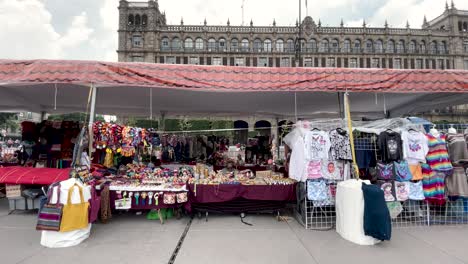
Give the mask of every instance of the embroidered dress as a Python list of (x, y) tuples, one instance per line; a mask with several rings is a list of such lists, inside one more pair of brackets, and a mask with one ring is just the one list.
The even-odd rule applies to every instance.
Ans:
[(450, 163), (448, 152), (446, 146), (446, 136), (441, 134), (438, 138), (430, 134), (427, 134), (428, 141), (429, 151), (426, 158), (427, 162), (432, 170), (439, 171), (449, 171), (453, 169), (451, 162)]

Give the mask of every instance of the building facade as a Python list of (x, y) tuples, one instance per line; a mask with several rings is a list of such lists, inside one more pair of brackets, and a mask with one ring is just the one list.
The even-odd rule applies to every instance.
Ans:
[(274, 20), (272, 26), (254, 26), (253, 21), (247, 26), (231, 25), (228, 19), (226, 25), (208, 25), (205, 19), (203, 25), (184, 25), (183, 20), (177, 25), (167, 25), (166, 14), (160, 11), (158, 2), (154, 0), (143, 2), (130, 2), (121, 0), (119, 7), (119, 29), (118, 60), (124, 62), (142, 62), (176, 64), (218, 65), (268, 67), (338, 67), (363, 68), (424, 69), (468, 69), (468, 11), (458, 10), (453, 3), (445, 6), (445, 11), (438, 17), (430, 21), (424, 20), (421, 29), (411, 28), (408, 24), (406, 28), (391, 28), (386, 24), (382, 27), (368, 27), (365, 23), (360, 27), (346, 27), (342, 24), (336, 27), (322, 26), (320, 21), (316, 22), (309, 16), (295, 26), (278, 26)]

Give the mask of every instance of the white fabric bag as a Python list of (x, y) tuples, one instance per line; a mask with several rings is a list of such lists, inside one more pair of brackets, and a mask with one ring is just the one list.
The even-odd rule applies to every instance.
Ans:
[[(79, 244), (89, 237), (91, 229), (92, 224), (89, 224), (87, 228), (82, 229), (68, 232), (42, 231), (41, 238), (41, 245), (45, 247), (52, 248), (58, 248), (69, 247), (74, 246)], [(68, 179), (60, 183), (60, 191), (61, 189), (60, 197), (60, 201), (63, 205), (67, 203), (69, 189), (76, 183), (83, 188), (83, 195), (85, 202), (91, 198), (91, 191), (90, 186), (84, 186), (79, 180), (73, 179)], [(80, 197), (79, 192), (73, 192), (71, 200), (72, 203), (80, 203)], [(57, 199), (57, 188), (54, 188), (51, 198), (51, 202), (55, 203)]]
[(380, 242), (380, 241), (369, 236), (366, 236), (364, 232), (364, 199), (362, 189), (362, 183), (370, 184), (370, 181), (365, 181), (352, 179), (338, 183), (336, 194), (336, 232), (341, 235), (341, 237), (351, 242), (361, 245), (374, 245)]

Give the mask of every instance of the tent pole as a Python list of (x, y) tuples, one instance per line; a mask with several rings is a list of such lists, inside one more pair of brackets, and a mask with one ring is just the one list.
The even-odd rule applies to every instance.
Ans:
[(349, 94), (346, 92), (344, 95), (345, 119), (346, 118), (349, 134), (351, 147), (352, 157), (353, 162), (352, 165), (352, 169), (354, 170), (356, 178), (359, 178), (359, 170), (357, 166), (356, 156), (355, 151), (354, 139), (352, 126), (352, 122), (350, 110), (349, 99)]
[(93, 138), (93, 125), (95, 116), (95, 112), (96, 98), (97, 89), (94, 84), (91, 84), (91, 88), (92, 92), (91, 97), (91, 101), (90, 116), (88, 125), (89, 141), (88, 139), (89, 143), (88, 153), (90, 160), (92, 156)]
[(295, 123), (299, 122), (298, 121), (297, 110), (297, 94), (295, 91), (294, 95), (294, 99), (295, 111)]

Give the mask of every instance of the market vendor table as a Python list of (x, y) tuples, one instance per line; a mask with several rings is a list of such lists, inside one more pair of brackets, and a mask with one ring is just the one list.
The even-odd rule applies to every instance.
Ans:
[[(142, 203), (142, 199), (139, 199), (139, 203), (137, 206), (136, 201), (133, 197), (131, 200), (131, 210), (149, 210), (153, 209), (172, 208), (179, 208), (183, 206), (183, 204), (177, 204), (179, 203), (171, 204), (164, 204), (163, 201), (163, 197), (162, 194), (159, 198), (158, 205), (155, 204), (154, 198), (152, 199), (152, 203), (150, 206), (148, 203), (148, 199), (146, 199), (146, 203), (144, 206)], [(115, 211), (115, 200), (117, 199), (117, 195), (116, 191), (111, 191), (109, 192), (110, 200), (109, 198), (111, 209)]]
[(209, 185), (196, 184), (198, 185), (188, 184), (189, 192), (188, 201), (184, 207), (190, 212), (197, 211), (230, 213), (251, 212), (272, 211), (282, 209), (289, 202), (295, 201), (296, 197), (295, 184), (283, 185), (249, 185), (231, 184)]
[(69, 178), (70, 169), (39, 168), (23, 167), (16, 166), (14, 167), (6, 167), (0, 168), (0, 183), (7, 184), (19, 184), (42, 185), (49, 185), (53, 183), (65, 180)]

